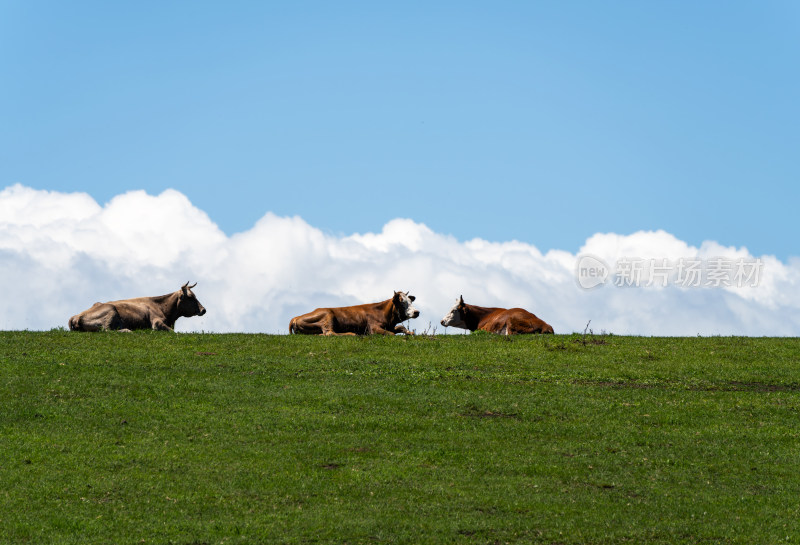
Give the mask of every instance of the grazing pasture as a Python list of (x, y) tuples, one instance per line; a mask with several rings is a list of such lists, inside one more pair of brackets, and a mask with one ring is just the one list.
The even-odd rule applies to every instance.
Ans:
[(659, 338), (565, 335), (503, 337), (489, 334), (427, 337), (321, 337), (229, 334), (172, 334), (151, 331), (85, 334), (53, 332), (0, 332), (0, 543), (258, 544), (263, 543), (604, 543), (797, 543), (800, 536), (800, 340), (795, 338)]

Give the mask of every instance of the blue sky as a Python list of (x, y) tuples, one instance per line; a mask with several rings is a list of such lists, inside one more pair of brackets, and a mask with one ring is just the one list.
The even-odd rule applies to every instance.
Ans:
[(312, 226), (336, 235), (379, 231), (392, 218), (409, 218), (457, 239), (520, 240), (540, 248), (575, 252), (595, 233), (662, 229), (694, 246), (707, 239), (784, 259), (800, 255), (796, 247), (800, 136), (800, 6), (794, 2), (409, 2), (405, 3), (349, 2), (61, 2), (0, 0), (0, 189), (16, 183), (37, 189), (90, 193), (101, 204), (128, 190), (143, 189), (154, 195), (174, 187), (228, 234), (249, 230), (268, 210), (280, 216), (299, 215)]

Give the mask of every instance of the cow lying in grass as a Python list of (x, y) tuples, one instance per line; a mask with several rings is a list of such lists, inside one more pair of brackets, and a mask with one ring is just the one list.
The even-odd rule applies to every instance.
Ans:
[(461, 295), (456, 303), (449, 312), (441, 321), (441, 325), (456, 327), (472, 331), (481, 330), (505, 335), (520, 334), (532, 334), (536, 333), (553, 334), (553, 328), (530, 312), (520, 308), (505, 309), (501, 308), (491, 308), (465, 304)]
[(294, 318), (289, 323), (289, 333), (319, 335), (359, 335), (376, 334), (393, 335), (397, 333), (412, 334), (400, 323), (406, 320), (419, 317), (419, 311), (412, 306), (415, 297), (402, 292), (395, 292), (392, 298), (378, 303), (366, 304), (347, 307), (327, 308), (319, 308), (311, 312)]
[(69, 327), (74, 331), (117, 330), (127, 332), (136, 329), (173, 330), (176, 320), (180, 317), (203, 316), (207, 311), (199, 302), (191, 290), (196, 284), (189, 286), (188, 281), (177, 292), (155, 297), (143, 297), (95, 304), (90, 308), (70, 318)]

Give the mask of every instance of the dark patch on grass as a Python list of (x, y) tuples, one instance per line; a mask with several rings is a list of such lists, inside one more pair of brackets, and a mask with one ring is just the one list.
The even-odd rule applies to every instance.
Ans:
[(795, 392), (800, 391), (800, 384), (796, 383), (788, 384), (780, 384), (755, 381), (729, 381), (712, 384), (683, 384), (673, 381), (662, 381), (655, 383), (632, 380), (606, 380), (576, 379), (571, 382), (578, 385), (591, 386), (618, 389), (667, 389), (671, 388), (684, 389), (692, 391), (750, 392), (768, 393), (775, 392)]
[(603, 338), (594, 338), (586, 339), (576, 338), (572, 340), (573, 343), (585, 345), (603, 345), (610, 344)]
[(343, 467), (343, 464), (335, 463), (325, 463), (327, 464), (323, 464), (320, 466), (322, 469), (331, 470), (335, 470), (340, 468)]
[(761, 382), (752, 382), (730, 381), (729, 385), (733, 391), (745, 390), (745, 391), (768, 392), (800, 391), (800, 385), (796, 384), (773, 384)]
[(578, 487), (579, 486), (587, 488), (592, 488), (605, 491), (609, 491), (615, 489), (616, 485), (609, 483), (584, 482), (583, 482), (578, 483)]
[(195, 354), (199, 356), (212, 356), (219, 355), (215, 352), (196, 352)]
[(590, 386), (607, 387), (617, 389), (623, 389), (627, 388), (636, 389), (647, 389), (660, 387), (659, 385), (651, 383), (643, 383), (635, 381), (614, 381), (592, 380), (574, 380), (573, 384), (585, 385)]
[(749, 392), (767, 393), (778, 392), (795, 392), (800, 391), (800, 384), (795, 383), (789, 384), (779, 384), (754, 381), (728, 381), (723, 383), (689, 386), (687, 389), (695, 391), (702, 391)]

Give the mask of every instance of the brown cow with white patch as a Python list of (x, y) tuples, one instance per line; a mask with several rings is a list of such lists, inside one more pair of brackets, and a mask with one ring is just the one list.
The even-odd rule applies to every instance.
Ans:
[(406, 320), (419, 317), (419, 311), (411, 305), (415, 297), (402, 292), (395, 292), (392, 298), (378, 303), (366, 304), (347, 307), (327, 308), (319, 308), (311, 312), (294, 318), (290, 321), (289, 328), (290, 333), (318, 335), (359, 335), (376, 334), (393, 335), (397, 333), (412, 334), (400, 323)]
[(506, 309), (502, 308), (491, 308), (465, 304), (461, 295), (456, 303), (446, 316), (440, 321), (444, 327), (451, 326), (473, 331), (480, 330), (506, 335), (519, 334), (553, 334), (554, 330), (551, 326), (526, 310), (519, 308)]
[(176, 320), (180, 317), (203, 316), (207, 311), (199, 302), (191, 290), (196, 284), (189, 286), (188, 281), (176, 292), (160, 296), (136, 298), (95, 304), (90, 308), (70, 318), (69, 327), (74, 331), (117, 330), (127, 332), (136, 329), (148, 329), (173, 331)]

